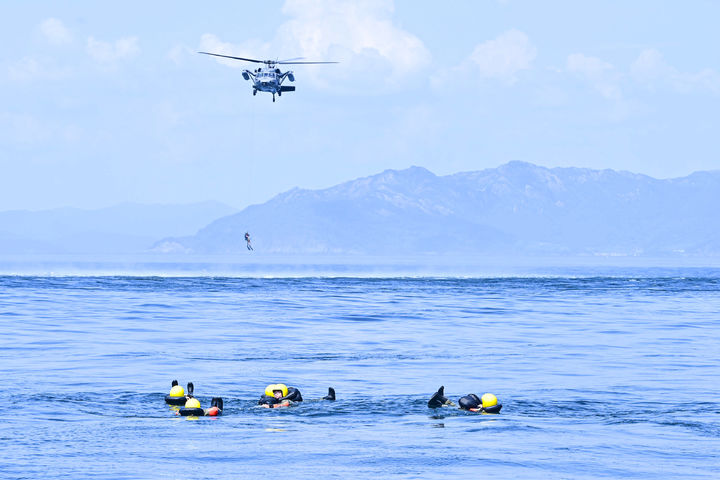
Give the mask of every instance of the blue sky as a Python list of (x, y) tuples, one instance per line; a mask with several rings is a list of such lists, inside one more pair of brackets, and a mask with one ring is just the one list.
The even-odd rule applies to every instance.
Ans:
[[(421, 165), (439, 175), (494, 167), (515, 159), (547, 166), (571, 166), (628, 170), (663, 178), (720, 168), (720, 35), (717, 28), (720, 2), (622, 1), (455, 1), (443, 7), (437, 2), (410, 1), (277, 0), (264, 2), (117, 2), (3, 2), (0, 8), (0, 210), (70, 206), (97, 208), (122, 202), (171, 203), (217, 200), (241, 208), (293, 187), (320, 188), (387, 169)], [(255, 96), (240, 74), (245, 65), (197, 54), (198, 49), (258, 58), (306, 57), (310, 60), (336, 60), (340, 65), (294, 67), (297, 90), (273, 103), (269, 94)]]

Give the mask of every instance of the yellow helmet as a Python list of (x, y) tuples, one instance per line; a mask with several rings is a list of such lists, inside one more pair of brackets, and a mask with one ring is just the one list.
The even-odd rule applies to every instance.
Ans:
[(490, 393), (485, 393), (481, 398), (483, 408), (486, 408), (497, 405), (498, 401), (496, 396)]
[(196, 398), (192, 397), (187, 400), (187, 401), (185, 405), (185, 408), (201, 408), (201, 404), (200, 403)]
[(282, 393), (283, 397), (287, 396), (288, 392), (288, 387), (284, 384), (271, 384), (266, 387), (265, 391), (265, 395), (270, 396), (270, 397), (274, 396), (274, 391), (280, 390)]
[(176, 385), (171, 388), (169, 395), (171, 397), (181, 397), (185, 396), (184, 388), (180, 385)]

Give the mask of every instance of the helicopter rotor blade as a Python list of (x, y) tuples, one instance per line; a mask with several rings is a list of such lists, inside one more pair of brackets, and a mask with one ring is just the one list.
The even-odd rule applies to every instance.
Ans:
[(239, 57), (224, 55), (214, 53), (204, 52), (199, 52), (197, 53), (203, 54), (232, 59), (251, 62), (258, 63), (268, 63), (265, 61), (254, 59)]
[(269, 65), (286, 64), (336, 64), (340, 62), (332, 61), (322, 62), (304, 61), (293, 61), (302, 59), (303, 57), (294, 58), (286, 60), (279, 61), (269, 60), (262, 60), (240, 57), (225, 55), (214, 53), (201, 51), (197, 53), (220, 57), (256, 63), (261, 63)]
[(299, 60), (302, 60), (306, 57), (294, 57), (296, 58), (292, 58), (281, 60), (275, 63), (282, 63)]
[(306, 62), (300, 61), (302, 62), (290, 61), (281, 61), (276, 63), (281, 64), (336, 64), (341, 62), (330, 61), (324, 62)]

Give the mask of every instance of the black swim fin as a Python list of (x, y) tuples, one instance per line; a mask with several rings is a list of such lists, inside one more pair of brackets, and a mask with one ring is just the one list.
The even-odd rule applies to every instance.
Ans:
[(324, 398), (323, 396), (323, 400), (335, 401), (336, 400), (336, 396), (334, 388), (330, 387), (328, 389), (328, 393)]
[(192, 382), (189, 382), (187, 385), (187, 395), (189, 396), (193, 396), (194, 390), (194, 386)]
[(439, 408), (449, 403), (449, 401), (444, 395), (444, 386), (441, 386), (428, 402), (428, 408)]

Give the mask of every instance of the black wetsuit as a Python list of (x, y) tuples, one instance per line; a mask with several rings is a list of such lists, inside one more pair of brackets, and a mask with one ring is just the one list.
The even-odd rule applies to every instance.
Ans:
[(458, 405), (461, 409), (465, 410), (476, 409), (482, 408), (482, 401), (477, 395), (473, 394), (469, 394), (462, 397), (458, 400)]
[(281, 403), (286, 400), (294, 402), (299, 402), (303, 401), (302, 395), (298, 389), (293, 387), (288, 387), (288, 394), (282, 398), (278, 399), (273, 396), (263, 395), (258, 402), (259, 405), (268, 405), (272, 406)]
[[(499, 403), (495, 405), (487, 407), (483, 407), (481, 398), (474, 394), (469, 394), (459, 398), (457, 405), (460, 409), (470, 411), (481, 411), (487, 413), (499, 413), (503, 406)], [(455, 404), (448, 399), (444, 394), (444, 386), (441, 386), (428, 402), (428, 408), (439, 408), (445, 406), (454, 406)]]

